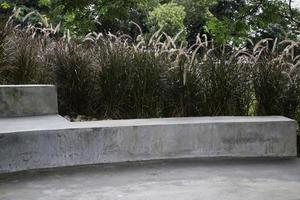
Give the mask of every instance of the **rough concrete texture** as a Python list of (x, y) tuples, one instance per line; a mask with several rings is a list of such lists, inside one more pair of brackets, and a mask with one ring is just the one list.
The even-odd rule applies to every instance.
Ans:
[(58, 113), (56, 88), (55, 86), (47, 85), (0, 85), (0, 118), (13, 117), (33, 116), (40, 115), (49, 115)]
[(0, 134), (2, 133), (19, 132), (23, 132), (37, 130), (35, 131), (44, 130), (48, 130), (60, 128), (68, 128), (72, 123), (67, 120), (61, 116), (59, 115), (46, 115), (42, 116), (25, 117), (7, 118), (0, 118)]
[(297, 150), (297, 156), (300, 157), (300, 135), (297, 135), (297, 148), (298, 152)]
[(217, 124), (224, 123), (271, 123), (286, 123), (284, 122), (292, 123), (296, 123), (295, 121), (285, 117), (276, 116), (272, 116), (240, 117), (197, 117), (175, 118), (163, 118), (141, 119), (110, 120), (95, 121), (79, 122), (73, 122), (71, 123), (64, 118), (57, 115), (50, 115), (48, 116), (40, 116), (8, 118), (4, 118), (0, 119), (0, 133), (19, 132), (29, 131), (34, 130), (54, 130), (67, 129), (92, 128), (115, 127), (128, 127), (143, 126), (160, 125), (164, 126), (182, 124), (188, 125), (199, 124), (206, 124), (213, 123)]
[(25, 174), (12, 177), (0, 178), (0, 199), (5, 200), (121, 200), (234, 200), (300, 200), (300, 159), (294, 159), (292, 160), (229, 160), (207, 161), (189, 161), (154, 163), (150, 163), (140, 165), (104, 166), (95, 166), (72, 169), (66, 169), (62, 171), (42, 172), (32, 172)]
[[(9, 127), (5, 126), (4, 131), (0, 131), (0, 173), (10, 172), (33, 169), (92, 164), (161, 159), (195, 158), (212, 157), (277, 157), (296, 156), (296, 125), (295, 121), (282, 117), (219, 117), (203, 118), (183, 118), (112, 121), (77, 123), (57, 123), (57, 127), (51, 122), (37, 123), (31, 118), (26, 123), (18, 122), (19, 125), (14, 127), (13, 122)], [(17, 121), (15, 118), (10, 120)]]

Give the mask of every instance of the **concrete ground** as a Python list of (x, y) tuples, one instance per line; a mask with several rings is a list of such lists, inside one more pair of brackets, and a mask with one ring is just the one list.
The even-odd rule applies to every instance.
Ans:
[(254, 159), (248, 160), (226, 160), (178, 161), (126, 164), (110, 166), (92, 166), (76, 168), (71, 168), (42, 172), (27, 172), (24, 174), (13, 175), (0, 177), (0, 200), (124, 200), (217, 200), (300, 200), (300, 159), (299, 159), (281, 160), (258, 160)]

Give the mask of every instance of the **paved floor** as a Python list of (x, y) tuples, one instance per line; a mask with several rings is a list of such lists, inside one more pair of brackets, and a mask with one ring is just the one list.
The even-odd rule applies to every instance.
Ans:
[(191, 161), (180, 161), (149, 163), (131, 164), (115, 166), (95, 166), (58, 170), (47, 172), (30, 172), (25, 174), (8, 177), (0, 177), (0, 200), (121, 200), (125, 199), (140, 200), (300, 200), (300, 159), (293, 159), (291, 160), (245, 160)]

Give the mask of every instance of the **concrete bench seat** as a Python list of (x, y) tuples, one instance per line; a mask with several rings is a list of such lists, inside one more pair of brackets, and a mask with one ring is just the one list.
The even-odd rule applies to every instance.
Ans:
[(64, 129), (96, 128), (117, 127), (126, 127), (149, 126), (158, 125), (162, 126), (173, 125), (187, 125), (204, 124), (208, 124), (212, 123), (217, 124), (232, 123), (230, 124), (239, 123), (269, 123), (294, 122), (290, 119), (285, 117), (278, 116), (258, 117), (195, 117), (173, 118), (161, 118), (139, 119), (110, 120), (93, 121), (81, 122), (71, 122), (67, 120), (63, 117), (59, 115), (45, 115), (43, 116), (24, 117), (4, 118), (0, 118), (0, 133), (20, 132), (29, 131), (57, 130)]
[(4, 118), (0, 118), (0, 134), (3, 133), (9, 133), (20, 132), (36, 130), (45, 130), (62, 128), (66, 128), (71, 123), (60, 115), (45, 115), (43, 116), (24, 117)]
[[(203, 117), (181, 118), (144, 119), (126, 120), (110, 120), (90, 122), (70, 122), (58, 115), (56, 110), (49, 113), (43, 111), (40, 115), (26, 116), (20, 117), (20, 112), (15, 112), (13, 107), (5, 107), (13, 115), (0, 118), (0, 173), (6, 173), (32, 169), (38, 169), (79, 165), (137, 161), (167, 159), (226, 157), (293, 157), (297, 155), (296, 140), (296, 130), (297, 126), (295, 121), (287, 118), (278, 116), (258, 117)], [(56, 91), (54, 86), (45, 86), (48, 94), (55, 94), (49, 99), (56, 99)], [(1, 86), (0, 100), (7, 97), (5, 87)], [(18, 105), (28, 105), (22, 103), (26, 98), (14, 98)], [(28, 90), (20, 93), (27, 95)], [(43, 86), (38, 86), (41, 92)], [(22, 91), (23, 86), (17, 89)], [(14, 113), (19, 113), (17, 118)], [(5, 113), (1, 108), (0, 112)], [(35, 114), (40, 114), (34, 111)]]

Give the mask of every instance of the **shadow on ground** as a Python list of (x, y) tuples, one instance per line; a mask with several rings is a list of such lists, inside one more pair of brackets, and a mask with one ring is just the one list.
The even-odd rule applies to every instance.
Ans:
[(193, 160), (183, 160), (164, 162), (125, 163), (117, 165), (113, 165), (99, 166), (99, 165), (60, 169), (41, 172), (36, 172), (32, 171), (21, 175), (9, 177), (0, 180), (0, 200), (30, 200), (34, 199), (53, 200), (59, 199), (70, 200), (113, 200), (117, 199), (122, 200), (179, 200), (186, 199), (219, 200), (221, 195), (223, 200), (252, 200), (256, 199), (271, 200), (294, 200), (299, 199), (300, 193), (300, 159), (267, 159), (262, 159), (202, 160), (197, 161)]

